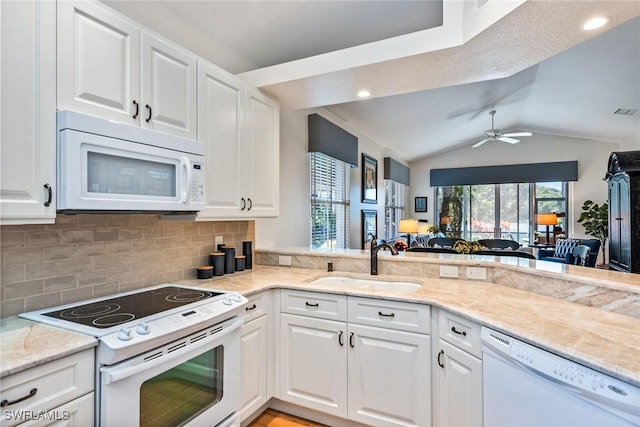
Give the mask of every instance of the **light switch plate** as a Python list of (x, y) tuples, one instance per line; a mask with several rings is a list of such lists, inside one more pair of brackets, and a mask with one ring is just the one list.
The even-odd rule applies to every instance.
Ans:
[(224, 242), (223, 236), (215, 236), (214, 244), (215, 248), (217, 248), (219, 244), (223, 244)]
[(291, 266), (292, 264), (292, 257), (290, 256), (282, 256), (282, 255), (278, 257), (279, 265), (284, 266)]
[(486, 268), (478, 267), (467, 267), (466, 270), (466, 276), (468, 279), (481, 280), (486, 280)]
[(440, 268), (440, 277), (454, 278), (458, 278), (458, 267), (456, 266), (441, 265)]

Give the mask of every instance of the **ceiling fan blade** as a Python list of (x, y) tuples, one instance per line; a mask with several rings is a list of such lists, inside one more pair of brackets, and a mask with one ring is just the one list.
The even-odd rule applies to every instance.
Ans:
[(521, 142), (517, 139), (511, 138), (503, 136), (499, 137), (496, 139), (503, 142), (511, 143), (509, 144), (515, 144), (519, 142)]
[(507, 133), (503, 134), (503, 136), (508, 137), (517, 137), (530, 136), (534, 135), (530, 132), (515, 132), (513, 133)]
[(484, 139), (480, 141), (473, 145), (472, 148), (476, 148), (482, 145), (486, 142), (490, 140), (488, 139)]

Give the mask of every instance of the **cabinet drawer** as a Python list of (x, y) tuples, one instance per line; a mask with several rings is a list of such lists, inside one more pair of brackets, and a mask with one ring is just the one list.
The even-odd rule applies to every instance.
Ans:
[(411, 303), (354, 297), (350, 297), (348, 303), (349, 323), (355, 323), (411, 332), (426, 334), (430, 333), (430, 307), (426, 305)]
[(281, 312), (331, 320), (346, 321), (347, 315), (347, 296), (303, 291), (285, 290), (281, 290)]
[(461, 316), (443, 310), (439, 310), (439, 337), (444, 340), (457, 347), (481, 359), (482, 357), (480, 329), (480, 325)]
[[(48, 411), (94, 390), (94, 349), (88, 349), (81, 352), (64, 357), (3, 378), (0, 394), (0, 400), (14, 401), (29, 395), (31, 391), (33, 396), (14, 404), (4, 406), (2, 411), (12, 411), (12, 413), (19, 413), (16, 411)], [(25, 420), (0, 417), (0, 426), (4, 427), (14, 425)]]
[(268, 309), (269, 294), (268, 291), (264, 291), (247, 297), (248, 302), (244, 310), (244, 322), (246, 323), (267, 313)]

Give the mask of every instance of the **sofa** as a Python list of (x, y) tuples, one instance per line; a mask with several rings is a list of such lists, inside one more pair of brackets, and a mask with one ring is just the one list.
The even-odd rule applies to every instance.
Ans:
[[(543, 249), (539, 249), (537, 255), (538, 260), (569, 264), (574, 264), (572, 252), (573, 247), (580, 245), (585, 245), (589, 247), (590, 251), (587, 259), (586, 266), (591, 267), (595, 267), (600, 249), (600, 240), (596, 239), (571, 239), (561, 240), (563, 239), (557, 241), (556, 248)], [(568, 246), (564, 243), (562, 242), (570, 242)]]

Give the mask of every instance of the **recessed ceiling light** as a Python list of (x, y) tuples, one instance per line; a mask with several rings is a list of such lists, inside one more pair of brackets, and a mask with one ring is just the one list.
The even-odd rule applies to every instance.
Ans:
[(600, 28), (608, 23), (609, 19), (606, 17), (596, 17), (589, 20), (583, 25), (583, 29), (588, 31), (593, 30)]
[(356, 95), (361, 98), (366, 98), (370, 96), (371, 95), (369, 91), (367, 90), (362, 90)]

